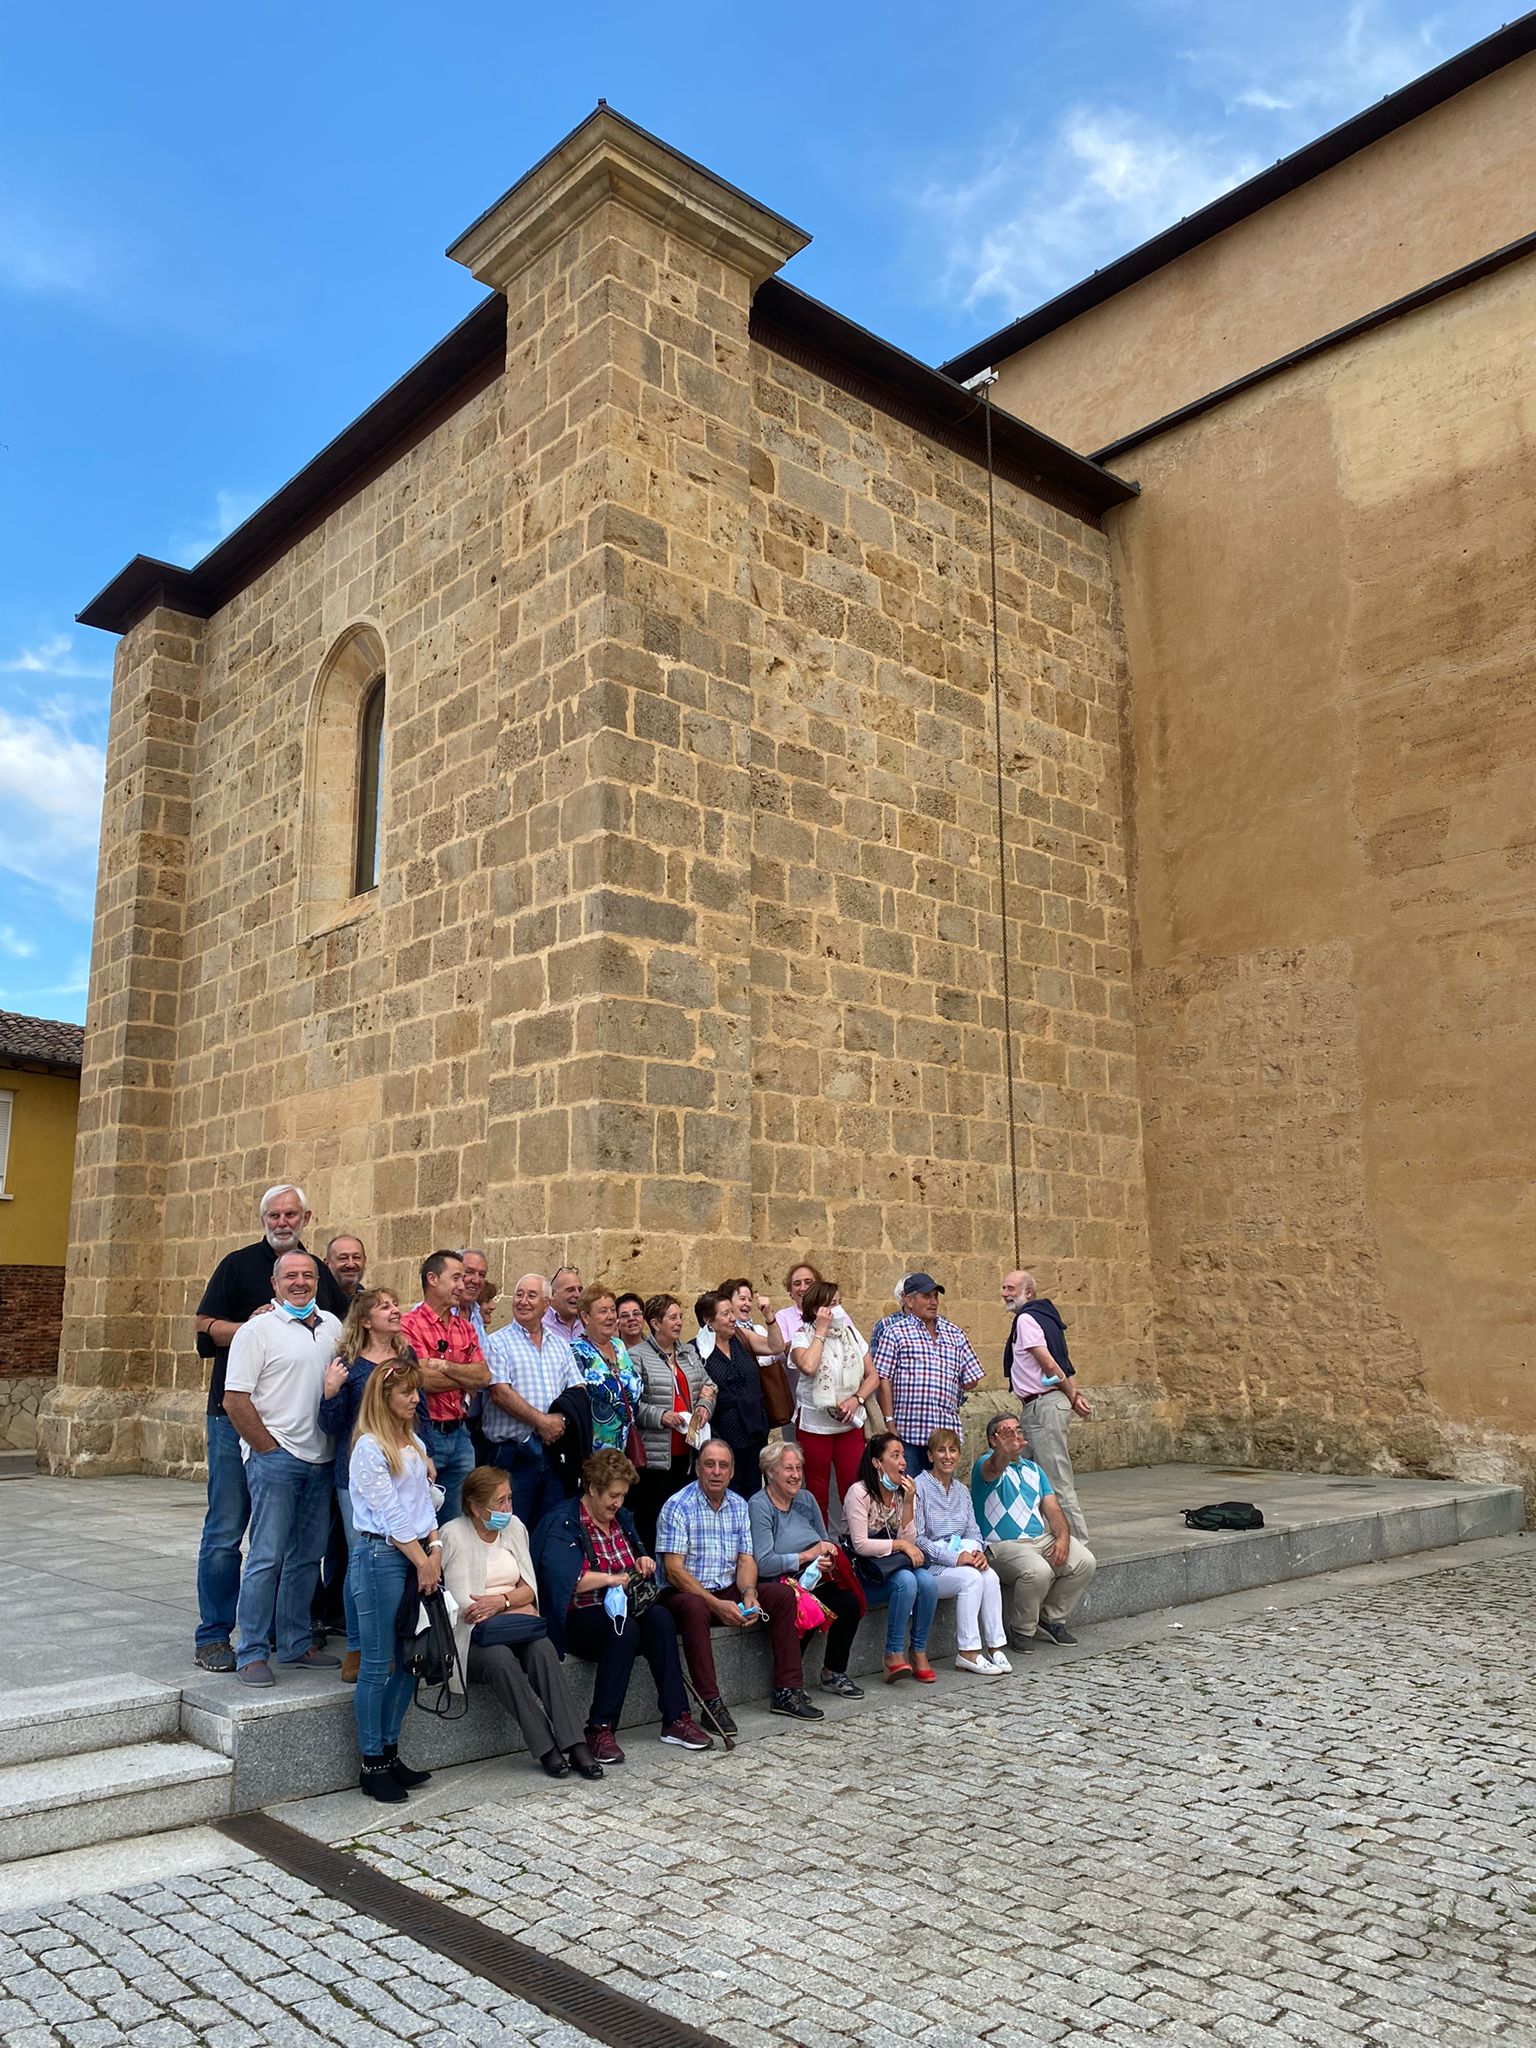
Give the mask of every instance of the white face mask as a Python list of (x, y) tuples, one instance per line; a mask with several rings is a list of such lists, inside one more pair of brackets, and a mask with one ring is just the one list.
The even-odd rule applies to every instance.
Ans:
[(831, 1312), (831, 1318), (834, 1323), (840, 1326), (847, 1326), (850, 1320), (846, 1311), (841, 1305), (836, 1305)]

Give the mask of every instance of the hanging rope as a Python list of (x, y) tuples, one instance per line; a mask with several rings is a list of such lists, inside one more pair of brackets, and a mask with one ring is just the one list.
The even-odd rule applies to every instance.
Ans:
[(1001, 682), (996, 523), (990, 387), (991, 374), (981, 389), (984, 409), (990, 579), (995, 782), (1003, 1010), (1003, 1054), (1015, 1267), (1022, 1265), (1021, 1231), (1014, 1086), (1015, 1060), (1009, 946), (1009, 889), (1005, 826)]

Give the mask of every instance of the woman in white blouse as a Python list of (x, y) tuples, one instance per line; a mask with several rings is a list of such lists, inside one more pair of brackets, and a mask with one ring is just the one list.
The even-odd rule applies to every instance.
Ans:
[(789, 1361), (797, 1376), (796, 1439), (803, 1453), (806, 1485), (826, 1519), (830, 1516), (830, 1477), (835, 1468), (840, 1499), (844, 1500), (857, 1478), (865, 1441), (866, 1401), (879, 1383), (868, 1346), (841, 1306), (838, 1282), (818, 1279), (805, 1290), (801, 1303), (802, 1323), (790, 1339)]
[[(551, 1778), (567, 1778), (573, 1768), (586, 1780), (601, 1779), (605, 1773), (584, 1741), (583, 1725), (563, 1684), (559, 1659), (544, 1630), (538, 1604), (538, 1589), (525, 1527), (513, 1514), (508, 1474), (494, 1466), (478, 1466), (464, 1479), (461, 1494), (463, 1515), (443, 1531), (443, 1580), (458, 1609), (455, 1629), (459, 1659), (470, 1682), (489, 1684), (500, 1708), (516, 1718), (527, 1749)], [(460, 1690), (457, 1669), (449, 1682)]]
[(377, 1366), (364, 1385), (348, 1471), (356, 1543), (349, 1554), (348, 1579), (357, 1617), (361, 1649), (354, 1708), (361, 1754), (360, 1790), (383, 1803), (402, 1803), (409, 1788), (425, 1783), (431, 1774), (410, 1769), (399, 1760), (397, 1744), (414, 1683), (400, 1658), (395, 1620), (413, 1568), (422, 1595), (435, 1591), (441, 1580), (441, 1554), (426, 1451), (414, 1431), (422, 1372), (412, 1363)]

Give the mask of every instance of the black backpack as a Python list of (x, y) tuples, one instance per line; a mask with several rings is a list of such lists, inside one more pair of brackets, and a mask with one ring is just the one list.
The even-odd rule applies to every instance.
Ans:
[(1227, 1501), (1182, 1511), (1187, 1527), (1203, 1531), (1246, 1531), (1265, 1527), (1263, 1514), (1252, 1503), (1239, 1501)]

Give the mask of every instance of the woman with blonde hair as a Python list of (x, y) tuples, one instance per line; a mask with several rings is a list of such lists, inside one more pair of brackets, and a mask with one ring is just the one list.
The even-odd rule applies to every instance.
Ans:
[(625, 1453), (644, 1392), (644, 1383), (629, 1354), (623, 1339), (619, 1336), (616, 1291), (596, 1281), (584, 1289), (577, 1308), (584, 1331), (572, 1345), (578, 1369), (582, 1371), (591, 1409), (594, 1448), (609, 1448)]
[(361, 1652), (354, 1706), (361, 1755), (360, 1790), (383, 1803), (401, 1803), (408, 1788), (425, 1783), (431, 1774), (409, 1769), (398, 1757), (398, 1739), (414, 1683), (400, 1656), (395, 1620), (412, 1572), (423, 1597), (437, 1590), (441, 1580), (441, 1554), (426, 1451), (416, 1432), (417, 1403), (423, 1384), (420, 1367), (415, 1363), (380, 1363), (364, 1384), (349, 1464), (349, 1487), (354, 1534), (348, 1578), (358, 1624)]
[[(584, 1739), (582, 1725), (564, 1685), (557, 1655), (540, 1612), (539, 1592), (525, 1526), (513, 1513), (509, 1477), (500, 1467), (474, 1467), (461, 1486), (463, 1513), (443, 1530), (443, 1576), (458, 1610), (455, 1631), (460, 1664), (468, 1682), (488, 1684), (501, 1710), (517, 1719), (528, 1752), (551, 1778), (567, 1778), (573, 1768), (586, 1780), (604, 1776)], [(458, 1669), (449, 1676), (452, 1691), (462, 1690)]]
[(956, 1598), (957, 1671), (989, 1678), (1009, 1674), (1000, 1582), (988, 1559), (969, 1490), (955, 1478), (963, 1450), (959, 1434), (943, 1426), (932, 1431), (925, 1446), (930, 1468), (917, 1478), (915, 1500), (917, 1540), (936, 1582), (938, 1599)]
[[(326, 1368), (318, 1414), (319, 1426), (336, 1445), (334, 1466), (337, 1501), (349, 1557), (355, 1545), (349, 1483), (349, 1462), (364, 1386), (379, 1364), (415, 1362), (415, 1353), (400, 1333), (401, 1311), (397, 1296), (387, 1288), (364, 1288), (352, 1298), (338, 1342), (336, 1355)], [(344, 1683), (355, 1683), (360, 1663), (360, 1641), (349, 1573), (342, 1585), (347, 1647), (340, 1674)]]

